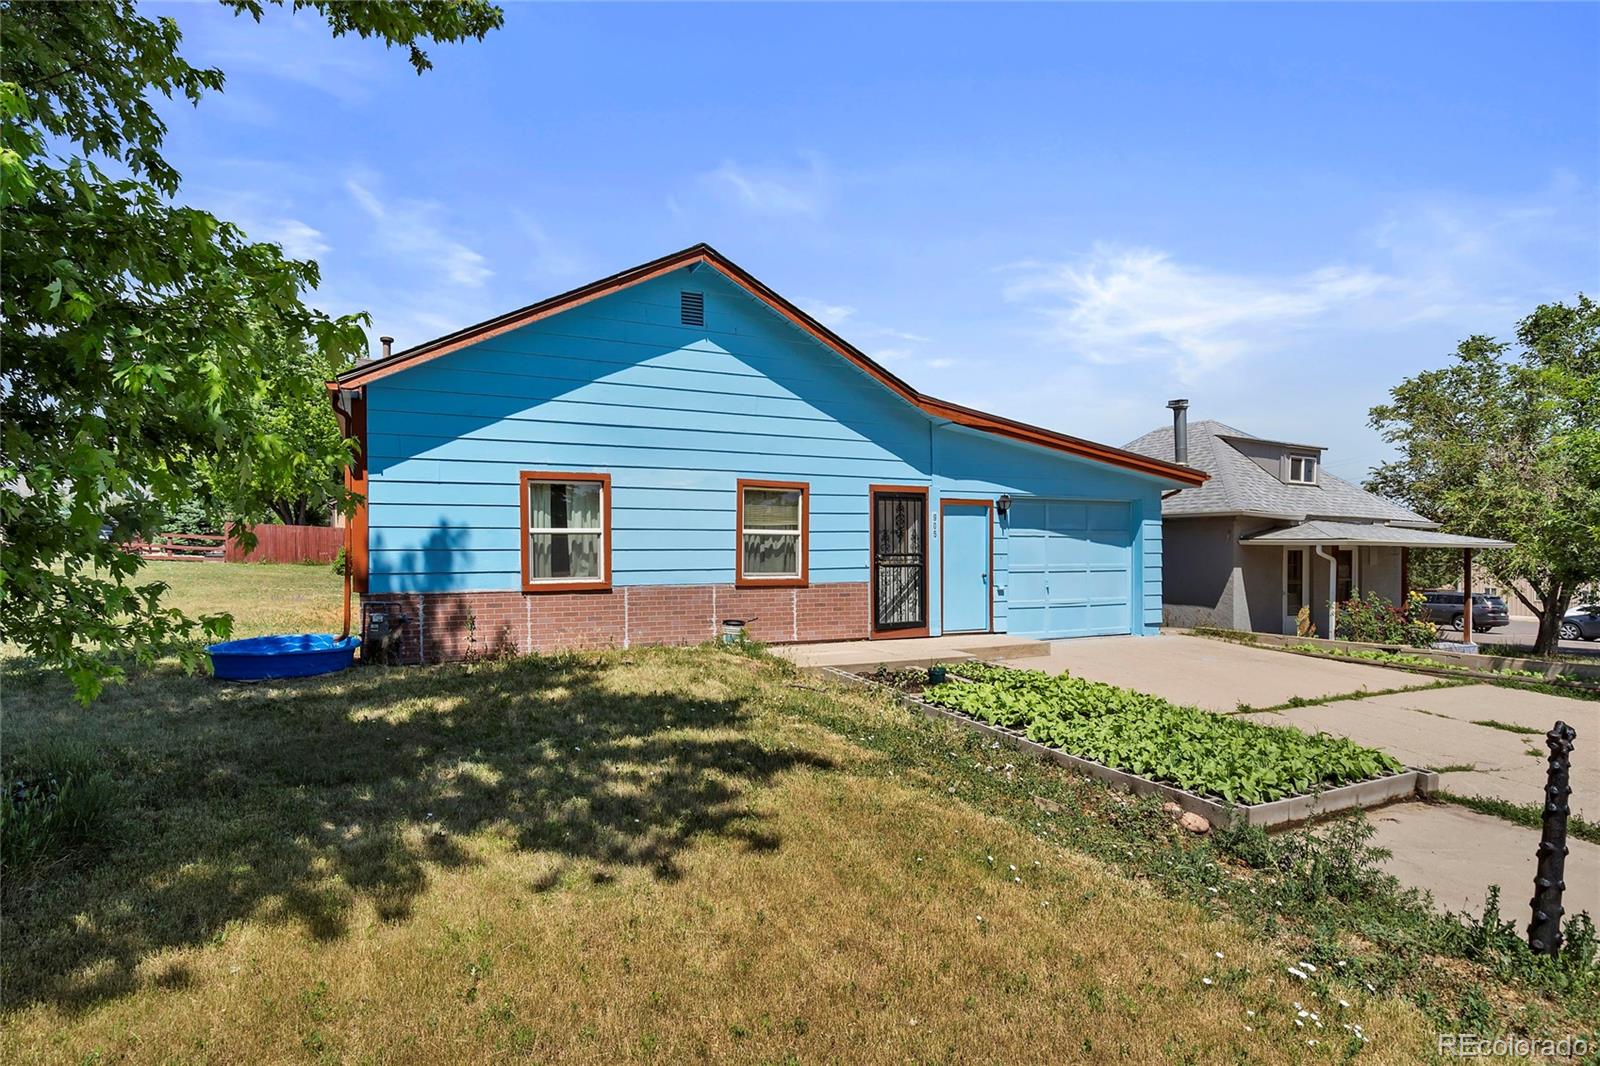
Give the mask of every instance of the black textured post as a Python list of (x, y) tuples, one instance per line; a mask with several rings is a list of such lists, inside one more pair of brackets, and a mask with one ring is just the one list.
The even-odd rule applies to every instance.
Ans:
[(1546, 736), (1549, 755), (1541, 841), (1538, 848), (1535, 893), (1531, 901), (1533, 916), (1528, 929), (1529, 946), (1534, 954), (1558, 956), (1563, 940), (1560, 923), (1563, 916), (1564, 867), (1568, 849), (1566, 840), (1570, 790), (1569, 778), (1570, 757), (1574, 749), (1575, 729), (1559, 720)]

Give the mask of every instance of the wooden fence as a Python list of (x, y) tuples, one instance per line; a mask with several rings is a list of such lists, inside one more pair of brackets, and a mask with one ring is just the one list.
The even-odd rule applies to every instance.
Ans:
[(333, 563), (343, 545), (344, 529), (335, 527), (284, 525), (263, 525), (253, 527), (257, 542), (255, 548), (247, 553), (231, 535), (226, 543), (225, 560), (232, 562), (260, 562), (283, 563), (306, 562)]
[(124, 544), (123, 549), (146, 559), (173, 561), (222, 561), (225, 556), (224, 535), (175, 533), (160, 533), (147, 541), (132, 541)]

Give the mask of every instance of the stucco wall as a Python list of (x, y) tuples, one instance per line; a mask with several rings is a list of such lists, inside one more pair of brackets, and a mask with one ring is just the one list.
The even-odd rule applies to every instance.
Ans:
[(1162, 579), (1165, 623), (1170, 626), (1214, 625), (1229, 628), (1247, 628), (1249, 615), (1245, 606), (1239, 562), (1237, 521), (1230, 517), (1215, 518), (1169, 519), (1164, 523)]

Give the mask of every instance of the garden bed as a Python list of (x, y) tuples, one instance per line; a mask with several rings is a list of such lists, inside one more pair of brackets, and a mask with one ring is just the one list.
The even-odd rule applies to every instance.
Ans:
[(1468, 653), (1429, 648), (1425, 649), (1393, 644), (1332, 640), (1324, 638), (1218, 629), (1211, 627), (1193, 627), (1186, 631), (1193, 635), (1306, 654), (1320, 654), (1425, 672), (1438, 672), (1443, 676), (1473, 676), (1488, 680), (1545, 681), (1591, 688), (1600, 683), (1600, 663), (1580, 662), (1569, 659), (1522, 658), (1482, 652)]
[(1438, 775), (1403, 767), (1389, 756), (1346, 740), (1225, 718), (1110, 685), (978, 663), (951, 665), (952, 680), (945, 685), (917, 686), (912, 679), (828, 671), (852, 683), (891, 689), (902, 703), (930, 717), (951, 719), (1013, 747), (1140, 795), (1157, 794), (1221, 827), (1240, 822), (1261, 826), (1284, 826), (1349, 809), (1370, 807), (1437, 790)]

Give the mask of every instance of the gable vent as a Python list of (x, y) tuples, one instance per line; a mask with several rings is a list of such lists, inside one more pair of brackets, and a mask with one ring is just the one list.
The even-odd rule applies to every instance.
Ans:
[(702, 292), (681, 291), (680, 314), (682, 324), (692, 326), (704, 326), (704, 296)]

